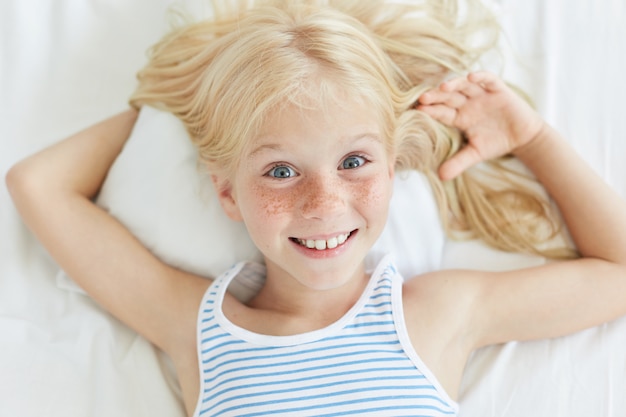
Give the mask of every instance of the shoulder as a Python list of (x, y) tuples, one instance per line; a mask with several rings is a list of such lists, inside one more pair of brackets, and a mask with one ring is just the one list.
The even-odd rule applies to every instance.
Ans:
[(474, 350), (482, 345), (483, 333), (488, 326), (485, 322), (486, 313), (489, 309), (489, 282), (498, 276), (498, 273), (469, 270), (441, 270), (418, 275), (407, 279), (403, 286), (403, 308), (409, 332), (413, 333), (421, 341), (428, 339), (435, 341), (433, 347), (436, 351), (443, 351), (449, 346), (454, 346), (462, 351), (461, 356), (468, 355)]
[[(429, 304), (436, 303), (442, 307), (448, 304), (458, 306), (462, 305), (467, 302), (473, 300), (484, 284), (484, 280), (489, 273), (476, 271), (456, 270), (443, 270), (423, 274), (412, 277), (406, 280), (403, 285), (403, 298), (407, 301), (412, 302), (412, 301)], [(447, 303), (442, 306), (442, 302)]]
[(438, 271), (409, 278), (403, 285), (402, 298), (407, 333), (415, 351), (452, 398), (457, 397), (464, 367), (476, 344), (475, 319), (475, 312), (478, 305), (476, 296), (479, 290), (480, 274), (469, 271)]
[[(506, 306), (501, 301), (504, 294), (514, 288), (510, 283), (506, 272), (496, 272), (469, 270), (442, 270), (412, 277), (405, 282), (403, 288), (403, 300), (407, 323), (416, 323), (421, 327), (427, 326), (432, 330), (437, 329), (438, 333), (457, 344), (462, 342), (470, 351), (484, 345), (484, 341), (490, 339), (485, 333), (490, 331), (491, 324), (495, 319), (492, 313), (496, 311), (502, 313), (506, 312)], [(528, 273), (522, 269), (515, 274)]]
[(403, 286), (403, 302), (407, 323), (414, 322), (416, 317), (426, 318), (435, 326), (444, 326), (451, 333), (456, 332), (460, 333), (468, 331), (470, 323), (475, 312), (483, 290), (485, 273), (473, 271), (445, 270), (419, 275), (406, 280)]
[(408, 279), (403, 286), (403, 308), (409, 332), (413, 332), (419, 334), (420, 339), (433, 337), (443, 345), (449, 345), (462, 346), (468, 355), (476, 346), (481, 324), (479, 320), (484, 304), (482, 303), (485, 283), (485, 273), (473, 271), (447, 270), (428, 273)]
[(161, 328), (164, 334), (160, 336), (162, 342), (152, 341), (172, 356), (177, 351), (195, 347), (197, 321), (201, 302), (213, 280), (174, 270), (167, 279), (170, 283), (161, 289), (162, 297), (159, 303), (162, 313)]

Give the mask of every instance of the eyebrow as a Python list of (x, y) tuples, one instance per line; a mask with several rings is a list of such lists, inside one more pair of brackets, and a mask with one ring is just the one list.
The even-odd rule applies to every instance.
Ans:
[[(383, 141), (379, 134), (375, 133), (367, 132), (366, 133), (358, 134), (354, 136), (338, 139), (341, 141), (347, 142), (349, 141), (354, 142), (361, 141), (365, 139), (371, 141), (379, 143), (383, 143)], [(268, 143), (259, 146), (255, 148), (249, 153), (248, 157), (252, 158), (259, 154), (265, 151), (280, 151), (284, 148), (280, 144), (276, 143)]]
[(262, 153), (267, 150), (280, 151), (282, 147), (278, 144), (272, 143), (268, 143), (270, 144), (259, 145), (261, 146), (255, 147), (253, 151), (249, 153), (248, 157), (250, 158), (254, 157), (258, 154)]

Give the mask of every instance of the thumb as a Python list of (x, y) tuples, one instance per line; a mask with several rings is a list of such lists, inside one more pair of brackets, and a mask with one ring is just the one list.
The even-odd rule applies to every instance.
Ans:
[(454, 179), (464, 171), (469, 168), (481, 162), (483, 159), (477, 149), (471, 146), (471, 144), (464, 147), (440, 166), (438, 172), (440, 179), (445, 181)]

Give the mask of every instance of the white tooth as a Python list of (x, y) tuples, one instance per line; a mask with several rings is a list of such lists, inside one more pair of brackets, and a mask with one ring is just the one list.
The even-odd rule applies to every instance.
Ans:
[(314, 248), (318, 250), (332, 249), (344, 243), (350, 237), (350, 233), (346, 234), (341, 234), (328, 240), (298, 239), (298, 242), (302, 245), (308, 248), (312, 249)]

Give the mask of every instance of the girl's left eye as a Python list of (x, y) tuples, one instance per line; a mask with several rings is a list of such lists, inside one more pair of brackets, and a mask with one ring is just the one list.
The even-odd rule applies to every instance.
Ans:
[(361, 166), (366, 162), (365, 158), (358, 156), (350, 156), (343, 160), (342, 165), (342, 169), (352, 169), (357, 168)]

